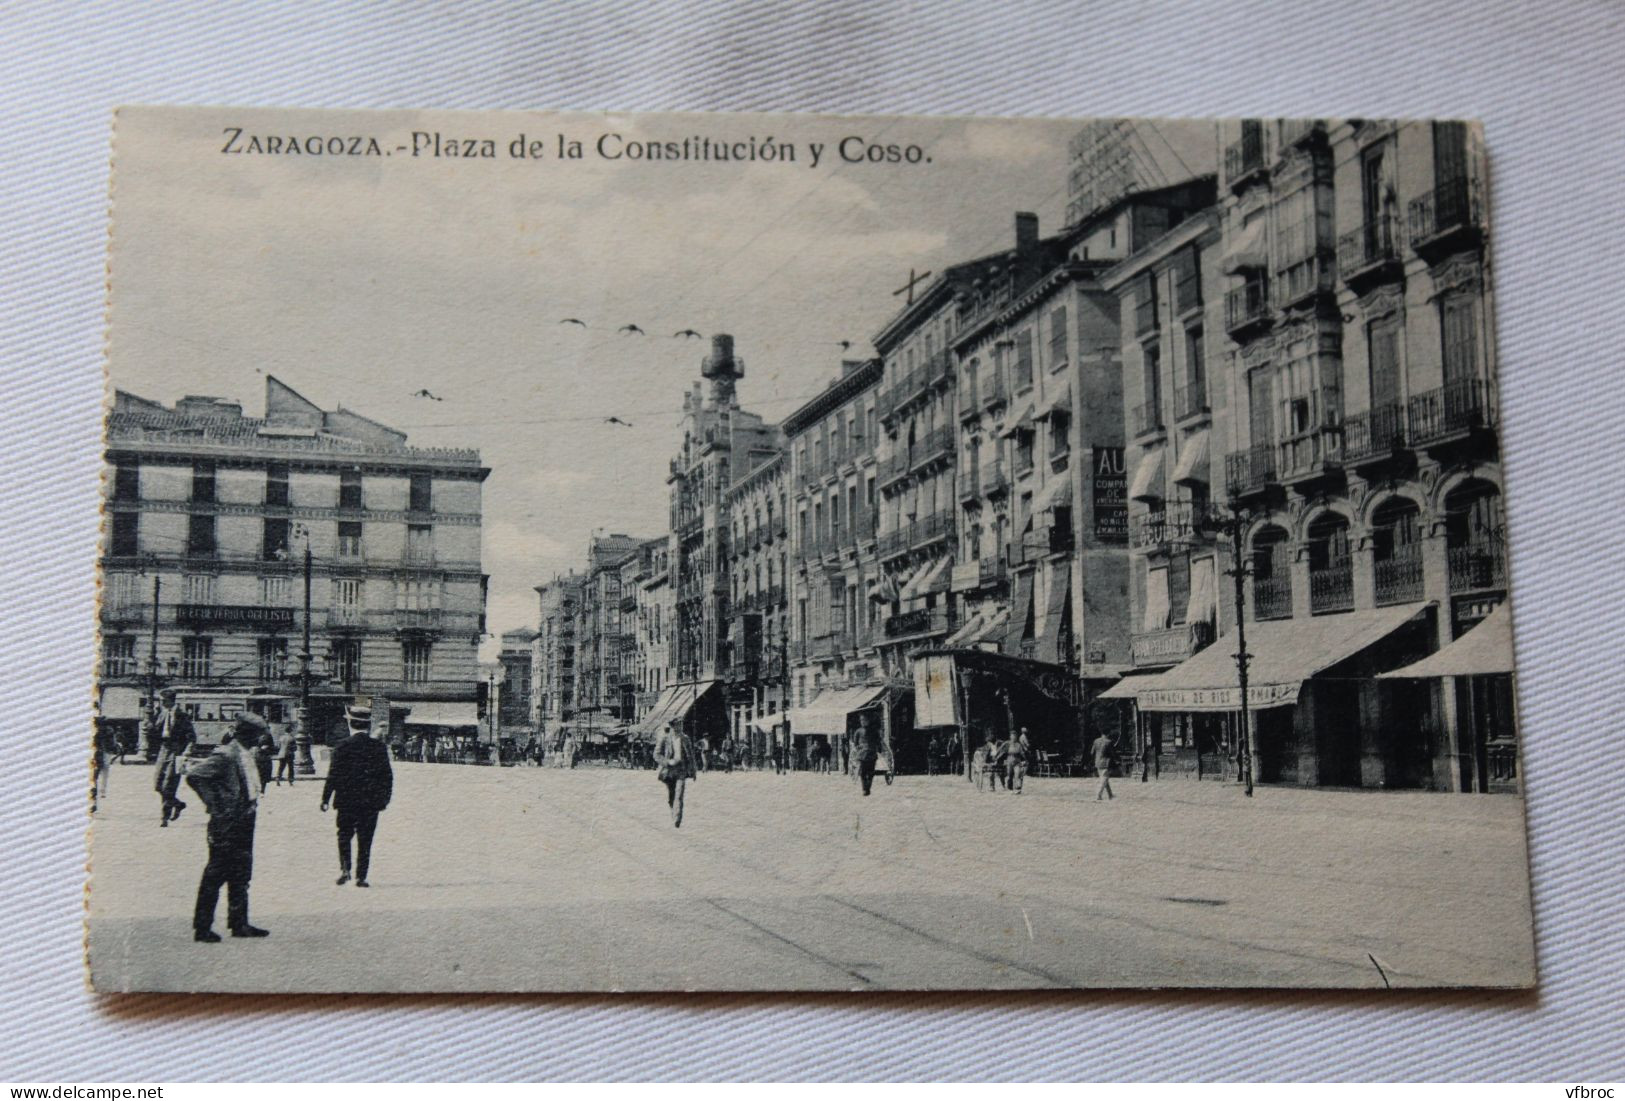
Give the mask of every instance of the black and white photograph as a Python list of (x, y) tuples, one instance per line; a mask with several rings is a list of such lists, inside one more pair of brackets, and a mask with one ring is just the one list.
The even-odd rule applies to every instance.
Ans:
[(1004, 118), (742, 114), (366, 111), (129, 106), (112, 121), (106, 402), (86, 953), (99, 992), (332, 993), (1029, 990), (1039, 988), (1531, 988), (1537, 981), (1509, 580), (1528, 536), (1505, 519), (1490, 150), (1477, 122), (1426, 118)]

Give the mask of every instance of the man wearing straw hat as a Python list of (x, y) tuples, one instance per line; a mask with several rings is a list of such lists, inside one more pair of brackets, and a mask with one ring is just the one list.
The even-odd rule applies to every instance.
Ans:
[(355, 882), (357, 887), (367, 888), (371, 848), (380, 812), (387, 807), (392, 795), (393, 775), (389, 751), (383, 742), (371, 736), (371, 708), (349, 707), (346, 712), (352, 735), (333, 750), (320, 808), (325, 812), (331, 802), (337, 811), (337, 830), (340, 870), (336, 883), (341, 886), (352, 879), (351, 840), (355, 840)]

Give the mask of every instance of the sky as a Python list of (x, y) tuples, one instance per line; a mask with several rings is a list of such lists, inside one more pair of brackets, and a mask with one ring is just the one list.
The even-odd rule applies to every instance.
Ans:
[[(778, 421), (827, 384), (843, 359), (874, 354), (870, 339), (905, 302), (896, 292), (910, 276), (1010, 246), (1015, 211), (1037, 212), (1043, 234), (1059, 230), (1066, 205), (1066, 148), (1080, 121), (765, 115), (346, 112), (146, 108), (121, 110), (115, 128), (110, 265), (109, 384), (167, 404), (188, 393), (241, 399), (249, 416), (262, 413), (265, 375), (275, 375), (326, 409), (341, 405), (405, 431), (414, 446), (477, 447), (491, 472), (483, 491), (483, 567), (491, 576), (488, 623), (495, 634), (536, 621), (535, 585), (581, 564), (595, 530), (653, 536), (666, 530), (666, 464), (681, 442), (681, 403), (715, 332), (731, 333), (746, 369), (738, 394), (744, 408)], [(612, 153), (640, 141), (791, 143), (795, 160), (710, 162), (607, 159), (597, 150)], [(1151, 154), (1210, 172), (1214, 156), (1212, 123), (1161, 121), (1146, 131)], [(320, 137), (375, 156), (237, 153), (259, 140)], [(847, 163), (839, 153), (844, 138), (849, 153), (872, 145), (919, 149), (917, 163)], [(489, 139), (496, 159), (432, 156), (434, 134), (443, 150)], [(511, 158), (510, 145), (522, 134), (543, 156)], [(581, 142), (581, 159), (559, 158), (559, 137)]]

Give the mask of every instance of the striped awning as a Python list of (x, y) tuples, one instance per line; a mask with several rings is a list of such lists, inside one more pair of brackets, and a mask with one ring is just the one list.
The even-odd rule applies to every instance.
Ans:
[(1164, 499), (1163, 473), (1165, 449), (1159, 444), (1145, 452), (1140, 459), (1130, 484), (1129, 495), (1131, 500)]
[(1177, 484), (1209, 483), (1210, 438), (1208, 429), (1203, 428), (1185, 439), (1171, 479)]

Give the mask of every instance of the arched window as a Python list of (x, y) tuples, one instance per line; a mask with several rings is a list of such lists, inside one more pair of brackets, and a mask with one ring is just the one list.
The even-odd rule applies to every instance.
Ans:
[(1345, 611), (1353, 608), (1352, 557), (1350, 550), (1348, 521), (1339, 515), (1328, 512), (1311, 523), (1308, 532), (1308, 551), (1310, 574), (1310, 598), (1312, 615)]
[(1379, 605), (1412, 602), (1422, 599), (1423, 589), (1420, 512), (1414, 503), (1403, 498), (1395, 498), (1380, 505), (1373, 513), (1372, 534), (1375, 603)]
[(1454, 489), (1445, 499), (1445, 525), (1450, 587), (1452, 593), (1504, 589), (1506, 584), (1504, 524), (1500, 492), (1492, 483), (1473, 479)]
[(1279, 526), (1267, 525), (1254, 536), (1251, 566), (1253, 581), (1254, 617), (1261, 620), (1291, 617), (1292, 606), (1291, 579), (1287, 532)]

